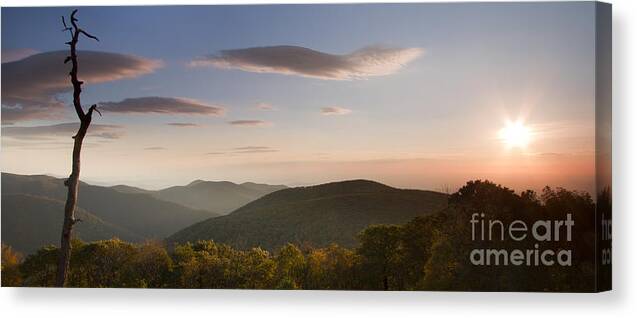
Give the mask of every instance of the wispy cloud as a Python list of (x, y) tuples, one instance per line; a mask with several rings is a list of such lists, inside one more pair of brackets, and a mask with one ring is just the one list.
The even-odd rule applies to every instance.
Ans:
[(268, 153), (279, 152), (279, 150), (277, 149), (265, 146), (246, 146), (240, 147), (233, 148), (227, 151), (219, 151), (209, 152), (205, 155), (229, 155), (229, 156), (245, 154), (251, 154)]
[[(67, 149), (69, 150), (73, 148), (73, 141), (71, 140), (64, 141), (59, 139), (56, 139), (61, 141), (45, 140), (21, 140), (8, 138), (8, 139), (2, 138), (2, 146), (6, 148), (18, 148), (24, 150), (52, 150)], [(92, 148), (99, 147), (104, 143), (96, 142), (89, 142), (85, 141), (83, 144), (83, 148)], [(101, 141), (109, 141), (105, 139)]]
[(178, 122), (175, 122), (171, 123), (166, 123), (166, 125), (177, 127), (198, 127), (201, 125), (194, 123)]
[[(57, 95), (70, 91), (71, 87), (68, 76), (70, 65), (62, 63), (69, 53), (65, 51), (55, 51), (32, 55), (23, 59), (2, 64), (2, 123), (11, 123), (40, 119), (60, 118), (63, 114), (65, 109), (64, 103), (58, 99)], [(92, 84), (131, 78), (150, 73), (162, 66), (162, 62), (131, 55), (91, 51), (77, 51), (82, 64), (80, 79), (88, 84)]]
[[(19, 140), (31, 140), (35, 141), (52, 140), (62, 138), (70, 138), (75, 135), (79, 127), (79, 123), (62, 123), (62, 124), (39, 126), (16, 126), (2, 127), (1, 130), (3, 138), (9, 138)], [(122, 126), (114, 125), (110, 125), (92, 124), (89, 129), (88, 133), (88, 137), (104, 139), (109, 140), (121, 138), (124, 134)]]
[(360, 49), (349, 54), (329, 54), (303, 47), (295, 46), (272, 46), (268, 47), (256, 47), (221, 51), (219, 54), (201, 57), (191, 61), (190, 66), (210, 66), (229, 69), (239, 69), (244, 71), (260, 73), (274, 73), (292, 75), (330, 80), (344, 80), (365, 79), (371, 77), (388, 75), (394, 73), (410, 62), (422, 55), (424, 50), (420, 48), (392, 48), (380, 46), (373, 46)]
[(272, 123), (266, 121), (260, 120), (237, 120), (228, 122), (230, 124), (234, 126), (251, 127), (259, 127), (270, 126), (271, 124)]
[(192, 99), (187, 98), (167, 97), (159, 97), (154, 96), (150, 97), (127, 98), (119, 102), (103, 102), (99, 104), (101, 110), (109, 112), (120, 113), (145, 113), (168, 114), (203, 115), (221, 116), (224, 112), (224, 108), (221, 106), (209, 104)]
[(278, 152), (279, 150), (271, 148), (272, 147), (258, 146), (247, 146), (245, 147), (238, 147), (233, 149), (235, 154), (236, 153), (265, 153)]
[(276, 109), (272, 104), (263, 102), (259, 102), (261, 103), (257, 103), (256, 108), (256, 109), (264, 111), (269, 111), (276, 110)]
[(264, 146), (245, 146), (241, 147), (236, 147), (232, 149), (235, 150), (242, 151), (249, 150), (258, 150), (271, 149), (270, 147)]
[(155, 146), (151, 147), (148, 147), (144, 148), (144, 150), (151, 151), (166, 150), (166, 148), (164, 147)]
[(16, 61), (23, 59), (27, 57), (39, 53), (36, 50), (28, 48), (21, 48), (17, 49), (2, 49), (1, 54), (2, 55), (1, 62), (4, 63)]
[(324, 115), (328, 116), (337, 115), (346, 115), (351, 113), (352, 111), (349, 109), (341, 107), (336, 106), (332, 106), (330, 107), (325, 107), (321, 108), (321, 114)]

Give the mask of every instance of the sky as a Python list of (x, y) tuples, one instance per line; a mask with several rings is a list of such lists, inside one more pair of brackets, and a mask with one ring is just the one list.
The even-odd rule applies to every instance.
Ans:
[[(99, 42), (83, 37), (79, 44), (79, 77), (86, 82), (81, 96), (84, 107), (97, 104), (103, 115), (94, 118), (82, 155), (82, 180), (104, 185), (127, 184), (152, 189), (188, 183), (194, 179), (262, 182), (295, 186), (351, 179), (371, 179), (397, 187), (452, 191), (473, 179), (488, 179), (517, 190), (538, 189), (547, 186), (593, 191), (595, 142), (595, 5), (589, 2), (541, 3), (493, 3), (211, 6), (81, 7), (77, 15), (81, 27), (99, 38)], [(2, 172), (63, 176), (69, 174), (72, 139), (78, 121), (72, 109), (67, 65), (63, 64), (70, 34), (62, 31), (61, 16), (70, 14), (71, 8), (2, 8)]]

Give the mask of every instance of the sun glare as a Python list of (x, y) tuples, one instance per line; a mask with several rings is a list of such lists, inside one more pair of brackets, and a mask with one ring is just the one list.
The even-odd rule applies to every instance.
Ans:
[(505, 126), (499, 132), (498, 136), (507, 147), (512, 148), (524, 148), (528, 145), (531, 140), (531, 133), (530, 129), (525, 126), (522, 121), (519, 120), (514, 122), (507, 122)]

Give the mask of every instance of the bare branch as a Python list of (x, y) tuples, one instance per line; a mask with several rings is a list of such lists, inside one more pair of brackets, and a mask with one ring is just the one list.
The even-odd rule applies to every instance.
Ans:
[(60, 17), (62, 18), (62, 22), (64, 27), (64, 29), (62, 29), (62, 32), (69, 31), (69, 35), (70, 34), (72, 38), (73, 36), (73, 32), (71, 27), (67, 26), (67, 24), (66, 24), (64, 16)]
[(99, 42), (99, 39), (96, 37), (88, 33), (83, 30), (79, 29), (81, 30), (78, 30), (78, 32), (84, 34), (86, 36)]
[(89, 109), (87, 113), (87, 117), (91, 117), (94, 110), (95, 111), (102, 117), (102, 115), (98, 108), (97, 104), (93, 104)]
[(75, 13), (76, 14), (78, 10), (76, 9), (74, 9), (71, 14), (70, 17), (71, 17), (71, 21), (72, 23), (78, 21), (75, 17)]

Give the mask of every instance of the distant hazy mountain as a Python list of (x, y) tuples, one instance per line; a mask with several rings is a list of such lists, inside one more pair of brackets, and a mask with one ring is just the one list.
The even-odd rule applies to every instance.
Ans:
[(126, 185), (117, 185), (110, 187), (113, 189), (123, 193), (141, 193), (148, 194), (153, 193), (153, 191), (140, 188)]
[[(80, 184), (78, 206), (87, 212), (105, 222), (134, 235), (141, 238), (156, 238), (161, 239), (178, 230), (194, 223), (217, 215), (208, 211), (192, 209), (178, 204), (157, 199), (146, 193), (123, 193), (108, 187), (90, 185), (82, 182)], [(15, 194), (28, 195), (65, 202), (67, 189), (63, 184), (62, 179), (42, 175), (28, 176), (2, 173), (2, 219), (13, 213), (21, 214), (25, 213), (18, 204), (11, 208), (5, 205), (4, 195)], [(25, 221), (17, 231), (22, 231), (24, 237), (37, 236), (42, 229), (42, 224), (33, 222), (29, 223)], [(61, 215), (60, 220), (49, 225), (58, 227), (61, 220)], [(5, 226), (3, 221), (3, 226), (2, 240), (6, 239), (4, 230)]]
[(286, 186), (280, 185), (257, 184), (249, 182), (240, 184), (224, 181), (215, 182), (211, 181), (196, 180), (185, 186), (175, 186), (157, 191), (152, 191), (124, 185), (120, 185), (112, 187), (115, 190), (126, 193), (145, 193), (162, 200), (177, 203), (193, 209), (206, 210), (223, 215), (227, 214), (240, 207), (267, 194), (286, 188)]
[[(64, 212), (64, 202), (48, 198), (24, 194), (2, 194), (2, 226), (2, 243), (10, 245), (15, 249), (24, 253), (32, 253), (42, 246), (52, 244), (57, 245), (59, 244)], [(125, 229), (105, 221), (81, 208), (77, 208), (75, 217), (83, 220), (74, 226), (74, 236), (87, 241), (107, 239), (115, 237), (129, 241), (140, 241), (141, 237)]]
[(226, 243), (239, 248), (258, 246), (271, 250), (288, 242), (299, 243), (309, 243), (315, 246), (322, 246), (333, 242), (346, 246), (356, 245), (356, 234), (371, 224), (402, 224), (416, 216), (435, 212), (446, 206), (447, 195), (429, 191), (396, 189), (376, 182), (364, 180), (354, 180), (312, 186), (286, 189), (269, 194), (242, 207), (228, 215), (209, 219), (185, 228), (168, 238), (168, 242), (182, 242), (209, 239)]

